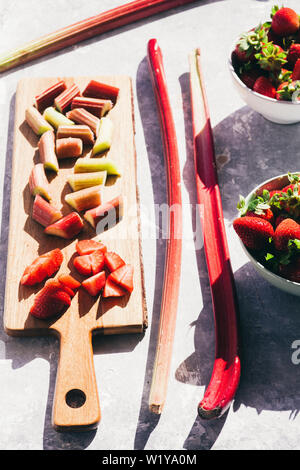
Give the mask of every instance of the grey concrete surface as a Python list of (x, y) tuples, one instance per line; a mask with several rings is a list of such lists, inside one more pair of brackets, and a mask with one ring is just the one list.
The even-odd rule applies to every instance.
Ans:
[[(257, 275), (245, 257), (231, 226), (239, 194), (244, 194), (265, 179), (287, 171), (299, 170), (300, 125), (284, 126), (270, 123), (244, 105), (232, 86), (226, 63), (231, 44), (237, 35), (268, 17), (272, 2), (255, 0), (225, 0), (221, 1), (200, 1), (120, 29), (43, 58), (3, 74), (0, 78), (0, 177), (1, 187), (0, 314), (3, 310), (9, 212), (11, 159), (13, 141), (14, 99), (17, 82), (23, 77), (111, 74), (128, 74), (133, 78), (139, 187), (141, 194), (143, 249), (149, 322), (149, 328), (142, 337), (134, 335), (94, 338), (94, 360), (103, 419), (96, 431), (84, 433), (58, 433), (51, 427), (51, 415), (59, 347), (55, 338), (13, 338), (0, 331), (0, 450), (122, 450), (126, 449), (175, 450), (300, 449), (299, 389), (300, 367), (291, 362), (293, 341), (300, 339), (299, 299), (276, 290)], [(204, 254), (201, 243), (194, 243), (193, 232), (198, 226), (191, 134), (191, 114), (188, 75), (188, 54), (196, 47), (202, 48), (204, 73), (214, 134), (221, 192), (227, 233), (240, 307), (240, 331), (242, 346), (242, 376), (236, 398), (228, 413), (219, 420), (206, 422), (197, 418), (197, 406), (209, 381), (214, 358), (214, 323)], [(159, 418), (149, 413), (147, 407), (158, 325), (163, 269), (164, 242), (149, 237), (147, 216), (154, 211), (152, 206), (166, 201), (163, 156), (158, 119), (146, 59), (147, 41), (156, 37), (163, 53), (165, 68), (178, 139), (182, 176), (182, 194), (184, 206), (184, 233), (181, 284), (173, 358), (165, 409)], [(43, 0), (0, 0), (0, 53), (66, 25), (121, 4), (120, 0), (89, 1)], [(288, 6), (298, 7), (297, 0), (284, 2)]]

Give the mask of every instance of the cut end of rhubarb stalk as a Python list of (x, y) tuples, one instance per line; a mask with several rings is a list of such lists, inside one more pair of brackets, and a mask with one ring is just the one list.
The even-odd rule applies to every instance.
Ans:
[(83, 147), (82, 139), (69, 137), (67, 138), (60, 138), (56, 140), (56, 151), (57, 157), (58, 159), (71, 158), (77, 158), (82, 155)]
[(98, 136), (100, 125), (100, 119), (92, 114), (86, 110), (82, 108), (75, 108), (70, 111), (66, 113), (66, 116), (77, 124), (86, 125), (91, 129), (95, 136)]
[(92, 187), (83, 189), (66, 195), (65, 200), (69, 205), (79, 212), (81, 211), (90, 209), (100, 205), (101, 203), (101, 195), (102, 185)]
[(43, 197), (49, 201), (51, 201), (51, 198), (49, 190), (50, 188), (44, 169), (44, 165), (42, 163), (38, 163), (32, 168), (29, 179), (29, 185), (30, 191), (33, 196), (35, 196), (39, 194)]
[(57, 236), (61, 238), (67, 239), (71, 239), (77, 235), (83, 228), (84, 224), (81, 218), (77, 212), (73, 212), (59, 220), (53, 224), (49, 225), (44, 231), (45, 234), (50, 235)]
[(32, 213), (32, 218), (43, 226), (46, 227), (51, 224), (62, 218), (62, 213), (58, 209), (53, 206), (42, 197), (38, 194), (37, 194), (34, 201)]
[(43, 114), (44, 119), (49, 123), (56, 129), (58, 129), (58, 127), (62, 125), (65, 126), (75, 125), (75, 123), (69, 119), (63, 114), (58, 111), (53, 107), (50, 107), (46, 108)]
[(84, 97), (75, 97), (72, 102), (71, 109), (73, 110), (77, 108), (82, 108), (84, 109), (98, 118), (102, 117), (108, 112), (112, 109), (113, 105), (111, 101), (109, 100), (99, 99)]
[(68, 177), (68, 182), (71, 187), (72, 191), (77, 191), (86, 188), (100, 185), (104, 186), (106, 181), (107, 173), (106, 171), (99, 171), (101, 172), (81, 173), (77, 173), (72, 175)]
[(53, 130), (53, 128), (34, 106), (31, 106), (25, 110), (25, 117), (26, 121), (29, 125), (36, 135), (41, 135), (47, 131), (52, 130)]
[(43, 112), (46, 108), (53, 105), (54, 103), (54, 99), (66, 89), (66, 83), (62, 80), (51, 86), (35, 97), (35, 105), (39, 112)]
[(69, 137), (76, 138), (80, 138), (83, 142), (85, 144), (89, 145), (93, 145), (94, 143), (94, 135), (91, 129), (86, 125), (75, 125), (67, 126), (60, 125), (57, 130), (57, 139), (65, 138)]
[(109, 85), (93, 80), (91, 80), (86, 87), (83, 92), (83, 96), (94, 98), (105, 99), (110, 99), (114, 104), (117, 100), (119, 92), (119, 88)]
[(106, 117), (102, 117), (100, 121), (100, 126), (98, 136), (95, 143), (93, 148), (92, 153), (93, 156), (107, 151), (110, 149), (112, 141), (113, 129), (113, 123), (110, 118)]
[(113, 175), (120, 176), (121, 174), (115, 162), (108, 157), (102, 158), (79, 158), (76, 162), (74, 168), (74, 173), (82, 173), (95, 172), (106, 171), (108, 175)]
[(49, 130), (42, 135), (39, 141), (38, 146), (40, 161), (44, 166), (45, 169), (51, 170), (57, 173), (59, 169), (57, 158), (55, 151), (55, 135), (53, 130)]
[(72, 101), (76, 96), (80, 95), (80, 91), (77, 85), (73, 84), (72, 86), (63, 91), (60, 95), (55, 98), (54, 103), (55, 107), (57, 108), (59, 112), (63, 113), (68, 109), (70, 108)]
[(96, 229), (97, 233), (101, 233), (106, 230), (110, 228), (120, 221), (122, 217), (123, 205), (123, 201), (122, 196), (118, 196), (110, 201), (102, 204), (94, 208), (87, 211), (84, 215), (84, 219), (95, 229)]

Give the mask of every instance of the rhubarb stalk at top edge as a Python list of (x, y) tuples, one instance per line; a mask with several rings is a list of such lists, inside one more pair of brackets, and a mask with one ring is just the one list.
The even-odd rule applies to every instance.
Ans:
[(215, 326), (215, 360), (211, 378), (203, 398), (198, 406), (198, 414), (205, 419), (209, 419), (221, 416), (229, 407), (235, 395), (240, 380), (240, 361), (238, 349), (238, 336), (237, 315), (238, 309), (233, 275), (230, 260), (224, 223), (222, 204), (217, 175), (213, 137), (207, 100), (202, 73), (199, 48), (189, 55), (190, 69), (190, 82), (193, 128), (194, 154), (198, 203), (201, 210), (201, 221), (205, 253), (211, 291)]
[(5, 55), (0, 57), (0, 73), (17, 66), (75, 44), (112, 30), (170, 9), (186, 4), (195, 2), (195, 0), (137, 0), (99, 14), (58, 30), (25, 44), (21, 47), (9, 52)]
[(167, 200), (169, 212), (167, 246), (164, 270), (164, 276), (159, 327), (154, 368), (149, 400), (149, 409), (156, 414), (160, 414), (164, 406), (167, 390), (172, 354), (177, 312), (180, 283), (182, 239), (182, 209), (179, 160), (176, 133), (167, 87), (161, 51), (155, 38), (148, 41), (148, 61), (151, 79), (158, 109), (164, 152), (167, 187)]

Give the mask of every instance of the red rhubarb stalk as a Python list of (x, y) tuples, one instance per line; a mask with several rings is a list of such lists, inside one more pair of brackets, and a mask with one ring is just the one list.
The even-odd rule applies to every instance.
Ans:
[(238, 350), (237, 309), (234, 280), (230, 260), (223, 217), (223, 211), (217, 175), (212, 131), (200, 60), (200, 52), (198, 48), (190, 57), (190, 81), (193, 127), (194, 151), (198, 205), (202, 208), (201, 219), (205, 253), (211, 291), (215, 323), (215, 360), (210, 382), (201, 401), (198, 406), (198, 414), (205, 419), (211, 419), (222, 415), (229, 407), (234, 397), (238, 386), (240, 375), (240, 362)]
[(137, 0), (99, 14), (58, 30), (52, 33), (30, 42), (0, 58), (0, 72), (7, 70), (56, 51), (109, 31), (173, 8), (186, 4), (195, 2), (195, 0)]
[(164, 70), (162, 54), (155, 38), (148, 41), (148, 61), (153, 88), (157, 104), (164, 147), (165, 166), (167, 181), (167, 199), (169, 211), (167, 246), (164, 270), (164, 277), (158, 337), (152, 381), (149, 400), (149, 407), (151, 411), (157, 414), (161, 413), (165, 402), (169, 377), (176, 321), (180, 281), (182, 238), (182, 217), (181, 212), (182, 206), (180, 180), (180, 169), (175, 128), (167, 87)]

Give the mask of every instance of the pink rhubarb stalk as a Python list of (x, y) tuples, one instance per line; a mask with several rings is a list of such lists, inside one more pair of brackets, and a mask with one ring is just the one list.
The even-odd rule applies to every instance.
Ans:
[(4, 71), (28, 62), (36, 58), (41, 57), (77, 43), (112, 30), (170, 9), (190, 3), (192, 3), (196, 0), (137, 0), (128, 3), (68, 26), (46, 35), (36, 40), (32, 41), (0, 58), (0, 73)]
[(216, 344), (214, 365), (210, 382), (198, 407), (198, 414), (205, 419), (210, 419), (220, 416), (228, 409), (237, 389), (240, 376), (240, 360), (238, 350), (237, 308), (234, 282), (224, 224), (222, 205), (217, 176), (213, 138), (207, 100), (203, 80), (200, 59), (200, 51), (198, 48), (190, 57), (190, 81), (193, 125), (194, 149), (196, 179), (198, 202), (203, 211), (201, 215), (202, 227), (207, 266), (210, 283), (215, 322), (215, 338)]
[(161, 308), (158, 338), (149, 403), (150, 410), (158, 415), (162, 412), (167, 392), (176, 321), (180, 282), (182, 239), (182, 217), (181, 212), (182, 208), (180, 178), (180, 169), (178, 151), (175, 127), (167, 88), (161, 51), (155, 39), (151, 39), (148, 44), (148, 60), (151, 79), (158, 108), (164, 149), (165, 165), (167, 180), (167, 197), (170, 216), (168, 226), (168, 234)]

